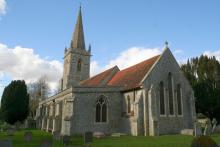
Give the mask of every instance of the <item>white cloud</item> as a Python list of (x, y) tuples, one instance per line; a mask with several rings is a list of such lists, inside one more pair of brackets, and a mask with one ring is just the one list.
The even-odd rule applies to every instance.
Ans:
[(40, 57), (40, 56), (34, 53), (33, 49), (29, 48), (25, 48), (18, 46), (11, 48), (3, 44), (0, 44), (0, 75), (10, 76), (13, 79), (24, 79), (27, 83), (36, 81), (37, 80), (42, 76), (46, 76), (48, 81), (51, 88), (55, 88), (57, 85), (58, 80), (61, 78), (62, 72), (62, 63), (56, 60), (52, 60), (50, 61)]
[[(34, 53), (34, 50), (30, 48), (26, 48), (18, 46), (11, 48), (5, 45), (0, 43), (0, 77), (9, 76), (13, 79), (24, 79), (27, 83), (36, 81), (42, 76), (46, 76), (51, 88), (54, 89), (57, 85), (59, 80), (62, 76), (63, 67), (62, 63), (56, 60), (48, 60), (48, 58), (41, 58), (38, 54)], [(91, 74), (92, 76), (101, 72), (102, 71), (112, 67), (116, 65), (121, 69), (123, 69), (145, 60), (161, 53), (163, 49), (155, 48), (151, 49), (149, 48), (145, 48), (134, 47), (127, 49), (122, 52), (114, 59), (110, 60), (106, 66), (100, 66), (97, 61), (91, 61)]]
[(6, 1), (4, 0), (0, 0), (0, 15), (4, 15), (6, 12)]
[(178, 49), (174, 51), (174, 54), (179, 54), (183, 53), (183, 50), (179, 49)]
[(114, 59), (109, 61), (109, 63), (105, 66), (103, 67), (99, 66), (98, 62), (97, 61), (93, 61), (91, 64), (91, 75), (94, 75), (102, 71), (115, 66), (116, 64), (120, 69), (124, 69), (128, 67), (136, 64), (147, 59), (159, 54), (162, 52), (162, 49), (156, 48), (151, 49), (149, 48), (134, 47), (127, 49), (120, 53), (119, 56)]
[(215, 58), (220, 61), (220, 50), (216, 50), (218, 51), (206, 51), (202, 54), (209, 56), (209, 57), (213, 56), (217, 57)]
[(99, 73), (103, 70), (102, 67), (100, 67), (97, 61), (92, 61), (90, 65), (90, 73), (92, 76), (95, 75)]

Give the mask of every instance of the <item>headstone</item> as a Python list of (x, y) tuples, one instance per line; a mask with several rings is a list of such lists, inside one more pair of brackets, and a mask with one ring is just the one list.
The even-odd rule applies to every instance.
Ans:
[(214, 130), (214, 133), (220, 133), (220, 125), (217, 125)]
[(193, 135), (194, 131), (193, 129), (183, 129), (183, 131), (182, 129), (180, 133), (183, 135)]
[(90, 143), (94, 142), (93, 141), (93, 133), (91, 132), (85, 132), (84, 137), (84, 142), (85, 144)]
[(12, 140), (0, 140), (0, 147), (12, 147)]
[(16, 122), (15, 125), (16, 130), (20, 130), (21, 124), (20, 122)]
[(93, 136), (97, 138), (101, 138), (105, 137), (105, 134), (102, 132), (95, 132), (94, 131)]
[(12, 128), (9, 128), (7, 131), (8, 136), (13, 136), (15, 132), (16, 131)]
[(215, 129), (216, 129), (217, 121), (215, 118), (212, 120), (212, 127), (213, 125), (212, 129), (212, 133), (214, 133)]
[(60, 136), (61, 138), (60, 133), (59, 131), (54, 131), (53, 134), (53, 139), (58, 140), (60, 140)]
[(52, 141), (47, 139), (43, 140), (41, 143), (41, 147), (52, 147)]
[(202, 129), (200, 124), (199, 123), (195, 123), (194, 133), (194, 137), (195, 135), (197, 137), (202, 135)]
[(119, 133), (112, 133), (111, 136), (114, 137), (120, 137), (122, 135)]
[(24, 139), (27, 143), (28, 142), (32, 140), (32, 132), (25, 132), (24, 135)]
[(211, 135), (212, 128), (211, 123), (212, 122), (208, 119), (206, 122), (205, 129), (203, 134), (204, 136), (208, 136)]
[(69, 145), (70, 143), (70, 136), (66, 135), (65, 134), (62, 138), (62, 141), (63, 145)]

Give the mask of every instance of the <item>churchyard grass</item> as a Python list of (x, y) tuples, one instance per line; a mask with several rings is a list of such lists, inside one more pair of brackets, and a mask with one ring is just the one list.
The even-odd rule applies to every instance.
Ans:
[[(145, 137), (141, 136), (135, 137), (130, 136), (114, 137), (107, 137), (99, 139), (93, 139), (92, 147), (144, 147), (189, 147), (191, 142), (194, 138), (191, 136), (177, 135), (162, 135), (164, 136), (154, 137)], [(6, 132), (0, 132), (0, 139), (6, 139), (11, 138), (13, 141), (13, 147), (39, 147), (42, 140), (47, 139), (52, 139), (52, 135), (49, 133), (43, 131), (37, 130), (21, 130), (23, 131), (18, 131), (13, 135), (15, 136), (8, 136)], [(80, 147), (83, 143), (83, 137), (77, 136), (73, 137), (72, 138), (72, 146), (76, 147)], [(30, 131), (33, 133), (33, 137), (32, 141), (28, 142), (24, 142), (24, 132), (27, 132), (25, 131)], [(216, 135), (212, 135), (212, 139), (214, 139), (219, 145), (220, 143), (220, 134), (214, 134)], [(53, 140), (53, 147), (61, 147), (64, 145), (62, 145), (61, 141)]]

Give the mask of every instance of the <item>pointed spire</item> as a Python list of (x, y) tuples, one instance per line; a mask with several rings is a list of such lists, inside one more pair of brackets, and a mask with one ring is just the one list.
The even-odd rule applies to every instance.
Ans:
[(71, 43), (71, 48), (73, 49), (77, 48), (81, 49), (85, 49), (84, 33), (83, 28), (82, 15), (81, 8), (81, 4), (80, 7), (78, 15), (77, 23), (76, 23), (74, 32), (73, 37)]

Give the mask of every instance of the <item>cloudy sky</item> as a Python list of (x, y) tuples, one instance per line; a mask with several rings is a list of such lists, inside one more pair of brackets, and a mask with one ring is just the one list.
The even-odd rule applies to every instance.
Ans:
[(86, 45), (92, 44), (91, 75), (94, 75), (117, 64), (121, 70), (125, 68), (155, 55), (159, 54), (163, 51), (164, 43), (167, 40), (174, 55), (181, 64), (189, 58), (205, 54), (216, 57), (220, 60), (220, 45), (219, 41), (220, 35), (220, 17), (219, 0), (184, 0), (180, 1), (172, 0), (137, 0), (133, 1), (123, 0), (96, 0), (92, 1), (84, 0), (64, 0), (60, 1), (48, 0), (0, 0), (0, 96), (4, 87), (13, 79), (23, 79), (29, 82), (35, 81), (42, 76), (46, 76), (51, 87), (55, 88), (58, 81), (62, 75), (62, 69), (64, 48), (69, 46), (79, 7), (80, 3), (82, 4), (83, 17)]

